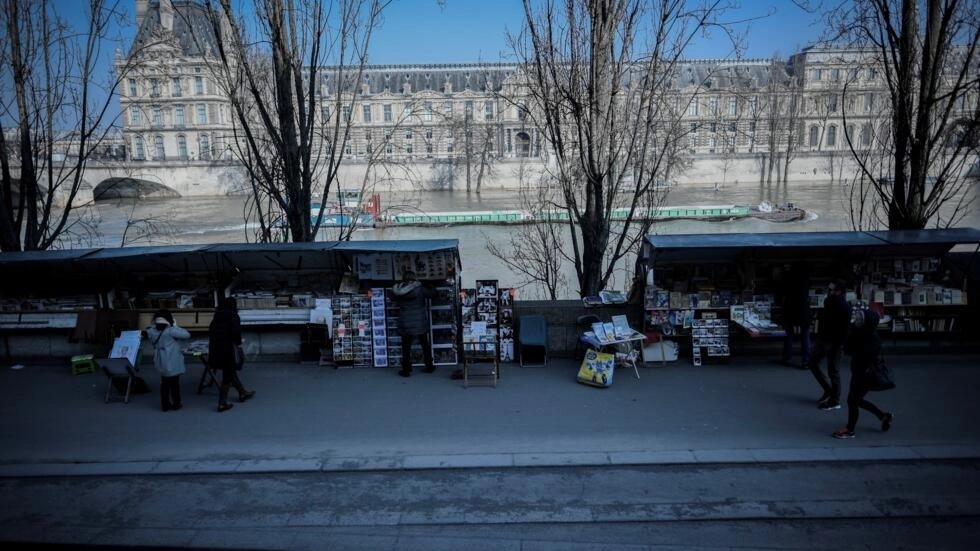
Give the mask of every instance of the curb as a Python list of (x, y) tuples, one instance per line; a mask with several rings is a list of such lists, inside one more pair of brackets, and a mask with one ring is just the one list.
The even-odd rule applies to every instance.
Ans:
[(655, 465), (663, 466), (736, 464), (757, 465), (784, 463), (948, 460), (980, 459), (980, 446), (948, 445), (915, 446), (755, 449), (727, 449), (705, 450), (524, 453), (429, 455), (354, 457), (334, 457), (323, 459), (294, 458), (222, 460), (165, 460), (159, 461), (12, 463), (0, 464), (0, 478), (43, 477), (126, 476), (340, 472), (361, 472), (403, 470), (535, 468), (554, 467), (634, 466)]

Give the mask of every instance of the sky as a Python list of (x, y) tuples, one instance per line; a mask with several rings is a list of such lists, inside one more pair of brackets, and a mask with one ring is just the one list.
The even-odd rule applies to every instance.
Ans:
[[(394, 0), (384, 13), (382, 26), (376, 33), (370, 50), (371, 64), (450, 63), (502, 60), (508, 53), (505, 33), (518, 31), (523, 21), (522, 0)], [(785, 57), (815, 41), (819, 34), (818, 22), (814, 16), (801, 10), (790, 0), (733, 0), (741, 7), (728, 13), (729, 21), (751, 21), (735, 26), (747, 35), (747, 49), (743, 57), (754, 58)], [(719, 58), (731, 56), (730, 44), (719, 33), (699, 39), (689, 50), (688, 58)], [(86, 0), (53, 0), (58, 13), (72, 22), (84, 19)], [(120, 6), (128, 15), (129, 25), (116, 24), (110, 31), (128, 41), (135, 33), (134, 12), (135, 0), (120, 0)], [(247, 8), (252, 0), (233, 0)]]

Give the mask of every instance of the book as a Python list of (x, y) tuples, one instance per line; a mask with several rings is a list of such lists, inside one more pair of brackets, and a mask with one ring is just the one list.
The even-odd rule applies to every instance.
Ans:
[(617, 340), (615, 333), (615, 328), (612, 322), (603, 322), (603, 328), (607, 337), (608, 341), (612, 341)]
[(625, 315), (616, 315), (611, 317), (614, 328), (614, 334), (617, 339), (623, 339), (632, 336), (634, 332), (629, 326), (627, 318)]
[[(621, 291), (600, 291), (600, 297), (603, 304), (621, 304), (626, 303), (626, 298)], [(659, 294), (658, 292), (658, 303), (659, 301)]]
[(598, 296), (587, 296), (582, 299), (585, 306), (597, 306), (603, 304), (603, 299)]
[(605, 327), (602, 322), (596, 322), (592, 324), (593, 332), (600, 343), (606, 343), (613, 339), (606, 335)]

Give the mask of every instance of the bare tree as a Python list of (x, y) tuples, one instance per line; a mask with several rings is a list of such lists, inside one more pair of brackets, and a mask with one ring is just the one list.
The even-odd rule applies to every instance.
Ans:
[[(725, 2), (713, 0), (696, 7), (683, 0), (547, 0), (539, 2), (524, 0), (526, 26), (522, 35), (510, 38), (526, 85), (529, 116), (542, 134), (549, 151), (553, 173), (561, 192), (562, 208), (568, 212), (567, 228), (580, 295), (595, 295), (606, 286), (619, 261), (636, 248), (652, 223), (648, 211), (663, 199), (656, 188), (667, 172), (680, 131), (679, 119), (669, 117), (668, 96), (677, 65), (688, 44), (698, 34), (717, 24)], [(631, 174), (631, 184), (624, 185)]]
[[(887, 210), (888, 228), (893, 229), (920, 229), (929, 224), (950, 225), (963, 215), (971, 200), (967, 198), (965, 170), (978, 154), (976, 130), (980, 125), (980, 110), (976, 105), (980, 84), (980, 73), (977, 69), (980, 41), (980, 4), (975, 0), (854, 0), (838, 4), (826, 12), (833, 39), (847, 41), (868, 53), (868, 70), (881, 71), (886, 86), (889, 123), (878, 140), (889, 152), (886, 165), (875, 163), (857, 153), (853, 155), (865, 179), (874, 189), (879, 204)], [(952, 209), (952, 213), (944, 218), (938, 216), (944, 206)]]
[(518, 167), (516, 177), (520, 183), (519, 204), (524, 212), (533, 218), (534, 222), (516, 227), (510, 232), (506, 245), (501, 245), (487, 238), (487, 251), (521, 278), (517, 286), (522, 289), (528, 287), (551, 300), (557, 300), (565, 295), (568, 283), (563, 264), (570, 259), (562, 253), (565, 249), (563, 240), (564, 230), (563, 224), (553, 214), (563, 212), (557, 187), (547, 185), (539, 181), (531, 181), (534, 177), (527, 168), (527, 163), (521, 162)]
[(99, 78), (100, 66), (106, 63), (104, 49), (110, 39), (109, 28), (122, 17), (117, 3), (100, 0), (89, 0), (85, 10), (86, 18), (80, 22), (67, 21), (57, 15), (57, 8), (48, 0), (3, 0), (0, 4), (0, 21), (6, 37), (0, 43), (0, 251), (40, 250), (72, 244), (80, 235), (89, 234), (94, 219), (83, 211), (92, 199), (80, 197), (86, 164), (110, 131), (113, 116), (110, 111), (115, 92), (128, 67), (104, 80)]
[[(387, 0), (344, 0), (330, 4), (313, 0), (256, 0), (255, 19), (247, 23), (233, 11), (231, 0), (206, 0), (211, 33), (207, 38), (216, 48), (211, 69), (230, 102), (236, 125), (237, 155), (248, 173), (251, 214), (259, 220), (259, 240), (315, 241), (331, 191), (335, 187), (351, 136), (354, 104), (359, 93), (371, 38)], [(310, 212), (315, 201), (321, 205), (317, 212)]]

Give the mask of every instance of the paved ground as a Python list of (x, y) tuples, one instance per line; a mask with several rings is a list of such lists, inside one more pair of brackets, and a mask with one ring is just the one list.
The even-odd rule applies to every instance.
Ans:
[(255, 399), (219, 415), (215, 388), (194, 394), (201, 367), (192, 363), (182, 381), (185, 408), (178, 412), (159, 412), (159, 381), (150, 365), (142, 369), (154, 392), (123, 402), (102, 403), (106, 379), (100, 374), (71, 376), (67, 367), (29, 365), (22, 370), (0, 370), (0, 476), (70, 475), (221, 472), (290, 472), (457, 467), (665, 464), (890, 459), (980, 458), (980, 359), (974, 356), (905, 356), (890, 357), (899, 388), (870, 397), (896, 416), (893, 430), (882, 434), (875, 419), (865, 412), (858, 426), (858, 439), (841, 441), (829, 437), (833, 429), (845, 423), (846, 409), (822, 413), (813, 404), (820, 391), (810, 374), (757, 358), (736, 358), (729, 364), (696, 368), (683, 362), (641, 369), (639, 381), (621, 368), (611, 389), (597, 389), (574, 383), (576, 367), (570, 360), (554, 360), (546, 368), (505, 367), (498, 388), (467, 388), (449, 377), (449, 368), (404, 379), (387, 369), (337, 370), (297, 364), (250, 364), (242, 374), (247, 386), (258, 391)]

